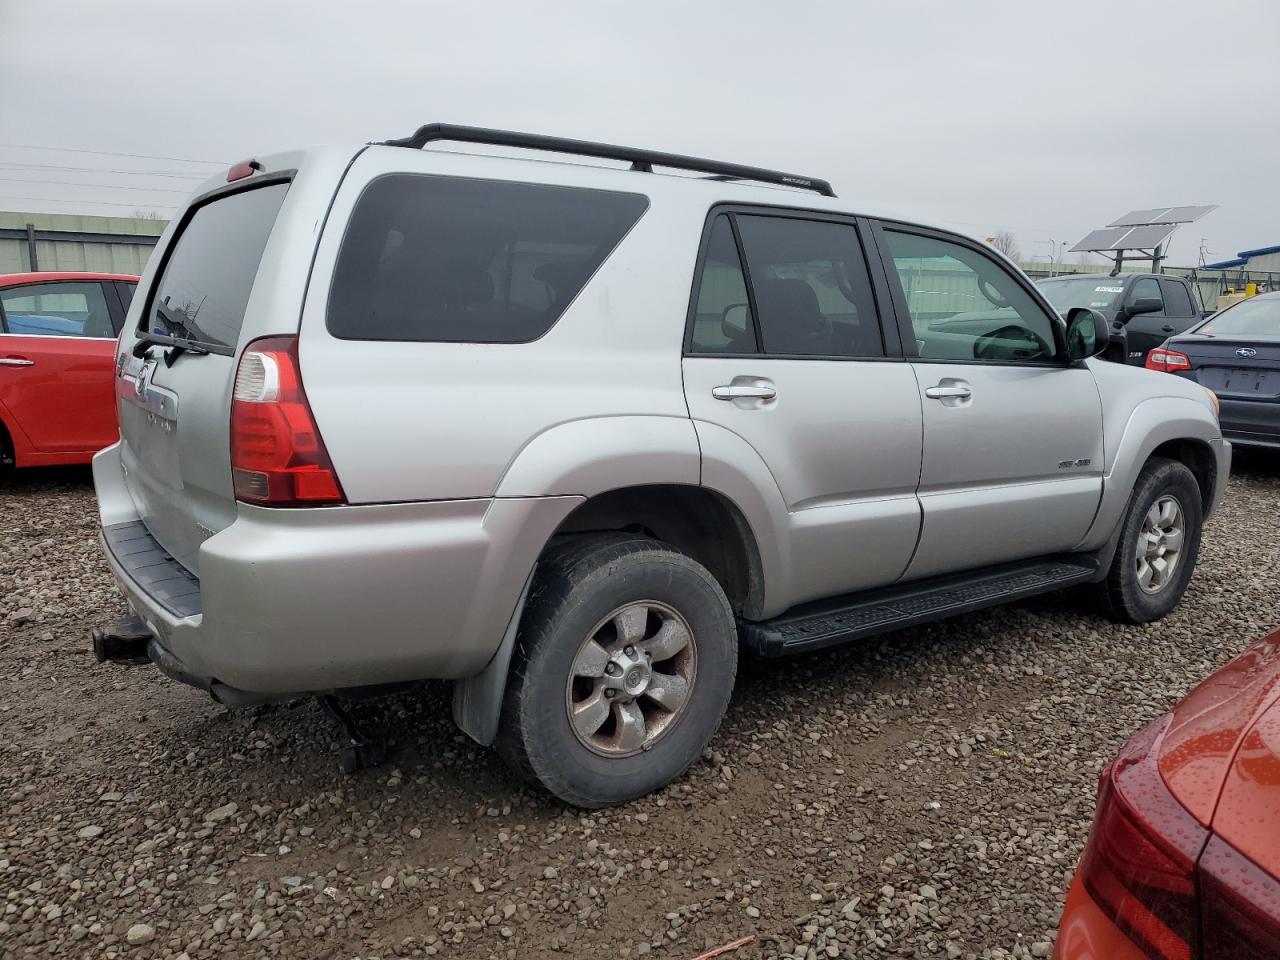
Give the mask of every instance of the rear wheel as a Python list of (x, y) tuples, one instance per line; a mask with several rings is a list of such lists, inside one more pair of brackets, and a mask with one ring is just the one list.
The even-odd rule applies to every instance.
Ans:
[(567, 803), (583, 807), (599, 807), (640, 797), (679, 776), (696, 760), (716, 730), (729, 701), (736, 673), (737, 646), (736, 623), (722, 588), (703, 566), (661, 542), (632, 535), (581, 537), (554, 548), (542, 560), (524, 614), (504, 706), (498, 749), (511, 765)]
[(1201, 539), (1202, 507), (1200, 489), (1192, 472), (1183, 463), (1156, 457), (1148, 462), (1140, 474), (1128, 506), (1115, 556), (1106, 581), (1099, 585), (1100, 598), (1107, 613), (1118, 621), (1137, 624), (1154, 621), (1167, 615), (1181, 599), (1193, 574)]

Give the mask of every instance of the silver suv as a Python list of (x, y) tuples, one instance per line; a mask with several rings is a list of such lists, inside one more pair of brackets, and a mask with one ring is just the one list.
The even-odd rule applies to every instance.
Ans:
[[(1106, 321), (1086, 308), (1060, 318), (1026, 277), (983, 243), (836, 200), (823, 180), (620, 147), (433, 124), (400, 141), (281, 154), (242, 163), (202, 188), (162, 237), (133, 301), (115, 362), (121, 439), (93, 461), (106, 555), (134, 616), (94, 633), (102, 660), (145, 661), (231, 705), (317, 693), (345, 720), (344, 702), (431, 677), (455, 680), (454, 716), (462, 729), (567, 803), (590, 807), (632, 799), (681, 775), (713, 736), (731, 695), (740, 648), (768, 657), (801, 652), (1064, 587), (1087, 583), (1114, 617), (1135, 624), (1163, 617), (1180, 599), (1193, 572), (1203, 523), (1221, 496), (1231, 463), (1210, 392), (1178, 377), (1088, 359), (1107, 344)], [(351, 724), (350, 767), (378, 759), (376, 745)], [(463, 152), (422, 148), (441, 140), (482, 145)], [(541, 152), (542, 160), (495, 155), (508, 146)]]

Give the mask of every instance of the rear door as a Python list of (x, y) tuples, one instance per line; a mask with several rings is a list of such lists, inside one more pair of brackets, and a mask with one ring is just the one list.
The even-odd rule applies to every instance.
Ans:
[[(184, 566), (198, 573), (198, 550), (204, 539), (228, 525), (236, 516), (229, 452), (230, 402), (242, 327), (273, 227), (291, 187), (288, 174), (218, 190), (198, 200), (185, 212), (140, 306), (135, 301), (125, 335), (116, 386), (125, 479), (140, 515), (152, 536)], [(274, 319), (279, 326), (266, 332), (297, 333), (298, 305)], [(149, 346), (137, 341), (148, 336), (159, 342)]]
[(1171, 334), (1173, 327), (1166, 315), (1166, 306), (1160, 282), (1153, 276), (1143, 276), (1134, 281), (1125, 297), (1125, 307), (1140, 299), (1153, 298), (1161, 301), (1162, 308), (1156, 312), (1129, 317), (1125, 325), (1128, 343), (1128, 357), (1130, 363), (1142, 365), (1149, 350), (1164, 342)]
[(759, 455), (775, 479), (786, 505), (791, 562), (790, 603), (891, 583), (905, 571), (919, 531), (919, 508), (915, 495), (921, 456), (920, 402), (911, 370), (901, 359), (895, 330), (886, 341), (877, 302), (888, 298), (882, 273), (875, 279), (865, 260), (861, 229), (855, 220), (751, 207), (718, 209), (707, 224), (683, 362), (686, 399), (700, 437), (717, 428), (736, 434)]
[(95, 280), (63, 280), (26, 284), (0, 289), (0, 403), (37, 452), (49, 454), (92, 453), (114, 441), (116, 424), (112, 393), (112, 368), (116, 330), (113, 320), (114, 292)]
[(1071, 550), (1088, 531), (1101, 497), (1103, 459), (1101, 402), (1092, 374), (1084, 364), (1065, 365), (1061, 321), (1033, 294), (1033, 286), (987, 250), (967, 239), (914, 227), (885, 224), (878, 234), (895, 295), (904, 345), (919, 384), (925, 434), (919, 489), (924, 528), (906, 577), (912, 579)]

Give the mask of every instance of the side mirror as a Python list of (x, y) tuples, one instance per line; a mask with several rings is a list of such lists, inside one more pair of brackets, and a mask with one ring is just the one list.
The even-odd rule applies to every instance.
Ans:
[(1067, 344), (1069, 357), (1073, 360), (1083, 360), (1097, 355), (1107, 348), (1110, 338), (1110, 329), (1107, 320), (1101, 313), (1086, 307), (1075, 307), (1067, 312)]
[(1163, 303), (1161, 299), (1156, 297), (1142, 297), (1134, 300), (1124, 308), (1129, 316), (1133, 316), (1158, 312), (1163, 309)]

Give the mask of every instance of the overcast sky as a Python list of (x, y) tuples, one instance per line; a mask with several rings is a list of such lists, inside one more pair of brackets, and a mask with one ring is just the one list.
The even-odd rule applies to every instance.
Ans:
[(159, 0), (0, 0), (0, 210), (130, 214), (135, 206), (167, 213), (181, 201), (190, 174), (224, 164), (259, 153), (319, 142), (364, 141), (406, 134), (423, 121), (449, 121), (637, 145), (795, 171), (829, 179), (851, 207), (888, 208), (984, 237), (1004, 228), (1016, 234), (1024, 258), (1047, 259), (1050, 240), (1069, 244), (1132, 208), (1217, 202), (1221, 208), (1174, 236), (1172, 263), (1194, 263), (1203, 237), (1212, 260), (1280, 241), (1280, 4), (1273, 0), (1017, 3), (909, 2), (881, 3), (731, 0), (428, 3)]

